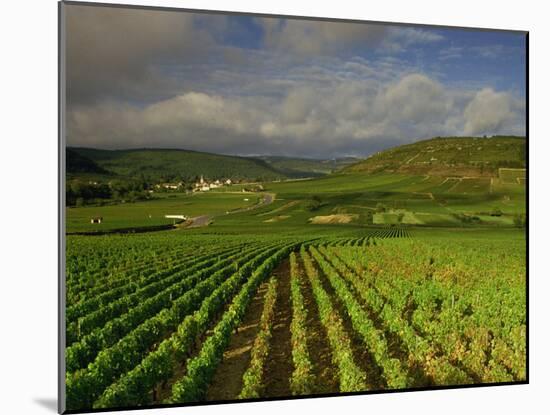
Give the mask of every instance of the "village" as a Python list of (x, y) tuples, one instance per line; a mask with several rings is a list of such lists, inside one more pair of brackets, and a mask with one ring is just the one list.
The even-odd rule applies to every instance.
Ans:
[(220, 178), (210, 182), (207, 180), (205, 180), (203, 175), (201, 175), (199, 180), (192, 184), (186, 187), (186, 183), (182, 182), (173, 183), (169, 182), (161, 183), (155, 185), (155, 189), (176, 190), (181, 190), (185, 189), (187, 193), (188, 192), (204, 192), (224, 186), (229, 186), (234, 182), (229, 178), (220, 180)]
[[(181, 182), (174, 183), (168, 182), (156, 184), (155, 187), (158, 190), (181, 191), (185, 190), (186, 193), (205, 192), (225, 186), (230, 186), (237, 183), (246, 184), (243, 182), (229, 178), (218, 179), (210, 181), (201, 175), (199, 180), (194, 183), (188, 184)], [(261, 184), (251, 183), (245, 182), (251, 186), (241, 189), (242, 192), (246, 192), (263, 191), (264, 189)], [(150, 190), (151, 193), (155, 191)]]

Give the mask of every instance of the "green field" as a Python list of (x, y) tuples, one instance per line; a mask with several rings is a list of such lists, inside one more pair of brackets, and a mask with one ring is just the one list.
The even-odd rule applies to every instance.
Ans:
[[(162, 225), (173, 223), (173, 219), (166, 219), (164, 215), (185, 215), (191, 217), (202, 215), (222, 215), (229, 211), (250, 207), (258, 203), (259, 198), (258, 194), (230, 193), (195, 193), (187, 195), (183, 193), (174, 193), (170, 194), (160, 194), (154, 199), (146, 201), (105, 206), (83, 207), (72, 207), (66, 209), (67, 225), (67, 232), (87, 232), (134, 228)], [(102, 217), (104, 221), (100, 224), (93, 224), (89, 222), (92, 217)]]
[[(163, 215), (209, 216), (203, 225), (144, 233), (67, 236), (66, 388), (68, 409), (81, 410), (287, 396), (526, 381), (526, 233), (514, 219), (526, 213), (525, 183), (520, 180), (502, 180), (497, 175), (476, 177), (386, 172), (369, 173), (352, 170), (306, 180), (264, 181), (260, 192), (242, 193), (249, 184), (239, 184), (201, 194), (167, 193), (148, 201), (92, 207), (67, 208), (67, 232), (79, 232), (139, 228), (167, 223)], [(103, 216), (103, 225), (88, 223), (92, 216)]]
[[(369, 211), (375, 214), (374, 224), (385, 225), (398, 224), (396, 218), (401, 212), (404, 216), (402, 223), (410, 225), (462, 225), (456, 218), (457, 214), (476, 215), (481, 219), (477, 225), (497, 226), (512, 226), (512, 216), (525, 212), (525, 185), (517, 183), (500, 184), (499, 179), (481, 178), (468, 178), (449, 181), (442, 177), (383, 174), (370, 175), (351, 173), (330, 175), (326, 177), (307, 180), (292, 180), (263, 183), (264, 192), (258, 193), (241, 193), (248, 185), (233, 185), (205, 193), (186, 194), (182, 193), (156, 194), (155, 199), (149, 201), (101, 206), (67, 208), (67, 232), (76, 232), (152, 226), (172, 223), (163, 216), (169, 214), (181, 214), (189, 216), (210, 215), (215, 217), (216, 226), (241, 226), (269, 227), (280, 226), (280, 221), (265, 222), (271, 218), (284, 214), (285, 227), (306, 225), (311, 217), (338, 213), (359, 214), (356, 225), (364, 225), (364, 216)], [(226, 214), (237, 209), (256, 205), (266, 192), (276, 195), (273, 203), (253, 212)], [(314, 195), (321, 199), (320, 207), (314, 211), (308, 210), (307, 204)], [(90, 218), (100, 215), (105, 221), (101, 224), (90, 224)], [(503, 212), (500, 217), (491, 217), (490, 213), (495, 208)], [(375, 213), (378, 204), (384, 205), (386, 213)]]
[[(264, 183), (265, 190), (277, 194), (273, 205), (264, 207), (257, 215), (238, 214), (219, 219), (219, 226), (225, 225), (236, 226), (242, 222), (243, 226), (252, 225), (259, 227), (285, 227), (288, 231), (292, 226), (297, 227), (306, 225), (311, 217), (339, 213), (358, 214), (359, 218), (355, 221), (354, 225), (365, 225), (363, 218), (368, 211), (373, 212), (375, 216), (375, 224), (388, 225), (397, 223), (395, 219), (400, 212), (404, 214), (403, 225), (420, 225), (469, 226), (456, 219), (457, 214), (477, 215), (481, 220), (475, 226), (512, 226), (513, 215), (525, 212), (525, 186), (517, 184), (489, 192), (490, 178), (468, 179), (455, 183), (452, 189), (442, 187), (443, 177), (408, 176), (389, 174), (366, 175), (358, 174), (340, 174), (318, 179), (272, 183)], [(321, 199), (321, 206), (315, 212), (307, 209), (308, 200), (315, 195)], [(284, 222), (266, 223), (265, 220), (280, 215), (290, 216)], [(495, 208), (502, 211), (501, 217), (490, 216), (490, 212)], [(377, 204), (384, 204), (386, 213), (376, 213)]]
[[(67, 246), (67, 392), (69, 409), (75, 410), (216, 400), (468, 384), (522, 381), (526, 377), (525, 262), (524, 231), (513, 229), (468, 229), (418, 228), (414, 230), (341, 227), (318, 227), (300, 236), (274, 232), (231, 236), (214, 225), (200, 230), (160, 232), (140, 235), (69, 236)], [(246, 338), (254, 340), (245, 353), (238, 352)]]
[(502, 183), (511, 183), (515, 184), (516, 183), (520, 184), (525, 182), (526, 176), (526, 169), (499, 168), (499, 178)]

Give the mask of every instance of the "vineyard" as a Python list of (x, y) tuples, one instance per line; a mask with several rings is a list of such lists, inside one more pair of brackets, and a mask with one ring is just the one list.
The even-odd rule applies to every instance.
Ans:
[(377, 228), (352, 236), (328, 234), (304, 238), (276, 236), (248, 236), (159, 232), (141, 235), (69, 236), (67, 241), (66, 390), (68, 410), (75, 410), (362, 391), (518, 381), (526, 380), (525, 249), (523, 242), (496, 238), (480, 241), (476, 235), (456, 238), (451, 245), (444, 235), (430, 237), (400, 228)]

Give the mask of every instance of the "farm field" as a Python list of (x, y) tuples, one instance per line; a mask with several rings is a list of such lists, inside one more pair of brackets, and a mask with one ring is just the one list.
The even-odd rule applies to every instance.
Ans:
[[(369, 175), (353, 173), (349, 174), (337, 174), (309, 180), (292, 180), (277, 182), (267, 182), (263, 184), (265, 192), (258, 193), (242, 192), (246, 185), (233, 185), (205, 193), (184, 194), (180, 193), (156, 194), (153, 200), (131, 203), (101, 206), (73, 207), (67, 208), (67, 232), (90, 232), (170, 224), (174, 221), (163, 217), (172, 214), (189, 216), (210, 215), (221, 223), (230, 223), (231, 227), (242, 221), (245, 227), (251, 224), (258, 226), (280, 225), (282, 221), (291, 226), (303, 226), (314, 216), (342, 213), (359, 214), (355, 224), (364, 223), (364, 216), (369, 211), (374, 213), (378, 204), (386, 205), (387, 212), (375, 216), (374, 224), (389, 225), (396, 224), (395, 218), (400, 212), (405, 215), (405, 224), (434, 226), (461, 225), (455, 216), (461, 214), (480, 216), (481, 224), (489, 226), (499, 225), (512, 226), (512, 219), (514, 215), (525, 211), (525, 185), (518, 182), (501, 184), (499, 179), (480, 178), (476, 179), (462, 179), (428, 176), (409, 176), (397, 174), (381, 174)], [(259, 209), (254, 217), (247, 213), (226, 215), (240, 209), (254, 207), (267, 193), (275, 195), (273, 203)], [(308, 211), (307, 204), (312, 196), (320, 197), (322, 203), (315, 212)], [(504, 213), (500, 218), (491, 218), (489, 214), (495, 207)], [(104, 221), (100, 224), (90, 224), (90, 217), (103, 217)], [(286, 216), (282, 220), (276, 216)]]
[[(351, 214), (354, 218), (349, 226), (364, 226), (369, 212), (374, 215), (374, 225), (387, 226), (398, 224), (397, 217), (403, 213), (402, 223), (406, 225), (433, 226), (469, 226), (456, 217), (463, 215), (476, 216), (480, 219), (476, 226), (490, 226), (513, 227), (513, 216), (525, 212), (525, 186), (520, 184), (508, 184), (489, 192), (489, 179), (465, 180), (457, 192), (441, 186), (449, 181), (442, 177), (420, 176), (407, 176), (391, 174), (365, 175), (359, 174), (340, 174), (317, 179), (295, 181), (264, 183), (265, 190), (276, 195), (274, 202), (255, 211), (256, 215), (238, 214), (218, 218), (217, 225), (228, 229), (238, 227), (241, 231), (253, 225), (255, 229), (275, 229), (288, 232), (299, 231), (306, 225), (310, 227), (324, 225), (310, 225), (312, 217), (339, 214)], [(308, 203), (313, 196), (318, 196), (322, 202), (315, 211), (308, 210)], [(490, 216), (495, 208), (503, 213), (499, 216)], [(377, 212), (378, 204), (384, 205), (385, 212)], [(458, 180), (452, 185), (461, 184)]]
[(286, 237), (280, 235), (247, 237), (171, 231), (139, 235), (69, 236), (67, 243), (67, 400), (69, 410), (220, 400), (481, 383), (520, 381), (526, 379), (525, 254), (525, 240), (522, 230), (469, 230), (454, 233), (441, 229), (410, 230), (398, 228), (352, 231), (340, 228), (329, 233), (321, 232), (308, 238)]
[[(309, 180), (264, 181), (260, 192), (241, 192), (252, 184), (237, 184), (199, 194), (164, 193), (149, 201), (100, 206), (67, 208), (66, 293), (66, 396), (69, 411), (295, 396), (526, 381), (526, 232), (517, 219), (526, 215), (526, 181), (480, 176), (476, 177), (386, 172), (365, 173), (352, 169)], [(120, 233), (115, 230), (166, 224), (166, 213), (207, 218), (201, 226), (140, 233)], [(95, 235), (70, 234), (101, 229), (115, 232)], [(101, 225), (88, 223), (93, 215), (105, 218)]]
[[(259, 202), (259, 196), (255, 194), (213, 193), (212, 194), (202, 193), (196, 193), (188, 195), (182, 193), (162, 194), (156, 195), (154, 199), (146, 201), (113, 205), (88, 207), (72, 207), (66, 209), (67, 221), (67, 232), (103, 231), (107, 230), (173, 224), (173, 219), (166, 219), (164, 215), (185, 215), (191, 217), (200, 215), (223, 214), (227, 211), (250, 207)], [(102, 224), (90, 224), (90, 217), (104, 217)]]

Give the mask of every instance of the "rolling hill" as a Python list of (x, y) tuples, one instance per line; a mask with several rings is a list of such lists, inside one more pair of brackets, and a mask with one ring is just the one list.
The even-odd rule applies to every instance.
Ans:
[(359, 158), (351, 157), (347, 157), (331, 159), (320, 159), (298, 158), (275, 156), (259, 156), (258, 158), (264, 161), (277, 170), (291, 177), (313, 177), (326, 175), (342, 169), (343, 168), (360, 160)]
[(215, 154), (184, 150), (166, 149), (107, 150), (84, 148), (68, 148), (66, 153), (71, 155), (71, 164), (67, 164), (67, 173), (94, 173), (101, 174), (110, 173), (120, 178), (130, 178), (143, 177), (149, 181), (172, 180), (192, 180), (201, 175), (209, 179), (229, 177), (235, 179), (260, 180), (271, 180), (288, 178), (288, 176), (274, 168), (264, 161), (259, 159)]
[(357, 161), (354, 157), (324, 160), (275, 156), (244, 157), (223, 155), (185, 150), (167, 149), (107, 150), (84, 148), (67, 148), (67, 173), (72, 176), (84, 175), (89, 176), (98, 176), (113, 175), (121, 178), (144, 177), (153, 181), (178, 179), (192, 179), (201, 174), (210, 179), (227, 177), (235, 179), (260, 180), (265, 181), (290, 178), (318, 177), (329, 174)]
[(386, 173), (419, 174), (426, 174), (438, 176), (452, 176), (493, 177), (498, 175), (499, 168), (525, 168), (526, 164), (525, 157), (526, 139), (522, 137), (495, 136), (490, 138), (468, 137), (440, 137), (416, 142), (411, 144), (395, 147), (372, 155), (366, 159), (345, 168), (346, 172)]
[[(260, 156), (254, 157), (232, 156), (184, 150), (166, 149), (106, 150), (86, 148), (67, 148), (67, 172), (70, 177), (133, 178), (141, 177), (149, 181), (192, 180), (201, 175), (208, 179), (229, 177), (233, 179), (267, 181), (292, 178), (319, 177), (337, 172), (348, 173), (396, 173), (408, 175), (426, 175), (450, 177), (497, 177), (503, 168), (514, 169), (524, 169), (526, 164), (525, 157), (526, 139), (522, 137), (496, 136), (491, 138), (469, 137), (438, 137), (392, 148), (374, 154), (363, 160), (351, 157), (324, 160), (275, 156)], [(512, 180), (525, 175), (514, 171)]]
[(72, 149), (68, 148), (66, 152), (66, 169), (68, 174), (96, 174), (101, 175), (109, 173), (104, 169), (99, 166), (99, 165), (89, 158)]

